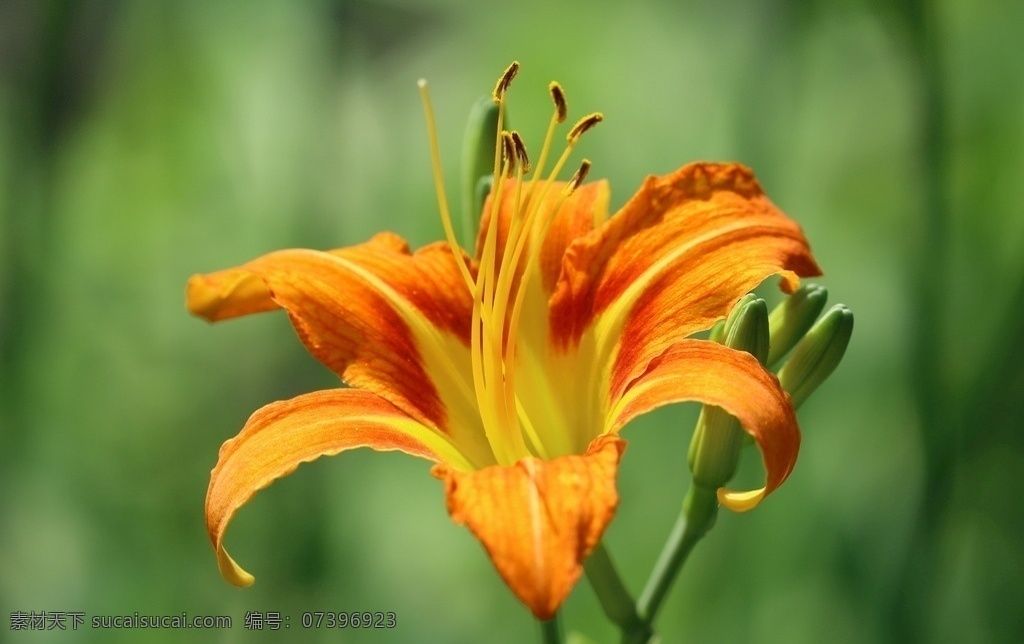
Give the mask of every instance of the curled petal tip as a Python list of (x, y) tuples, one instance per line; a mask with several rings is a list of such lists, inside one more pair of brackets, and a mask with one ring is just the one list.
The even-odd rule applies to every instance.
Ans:
[(240, 567), (226, 551), (222, 546), (217, 549), (217, 555), (218, 567), (223, 578), (229, 583), (240, 588), (247, 587), (253, 584), (255, 580), (254, 576), (249, 573)]
[(212, 273), (193, 275), (188, 282), (186, 292), (186, 307), (189, 312), (210, 322), (216, 322), (222, 320), (275, 309), (277, 305), (272, 301), (270, 291), (265, 281), (257, 275), (244, 268), (233, 268)]
[(212, 311), (216, 306), (216, 296), (204, 281), (204, 276), (200, 275), (194, 275), (189, 278), (186, 289), (186, 307), (189, 312), (210, 321), (212, 317)]
[(735, 512), (745, 512), (757, 507), (765, 495), (765, 488), (761, 488), (756, 490), (741, 492), (729, 490), (720, 487), (717, 491), (718, 502), (725, 507)]

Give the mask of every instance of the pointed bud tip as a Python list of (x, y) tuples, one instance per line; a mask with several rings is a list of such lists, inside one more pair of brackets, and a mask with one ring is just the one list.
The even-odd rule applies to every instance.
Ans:
[(816, 284), (804, 284), (771, 311), (769, 316), (770, 332), (770, 350), (766, 363), (770, 367), (776, 365), (801, 340), (814, 324), (824, 308), (828, 297), (828, 289)]
[(748, 352), (756, 358), (763, 364), (767, 358), (769, 347), (769, 329), (767, 305), (762, 298), (755, 298), (743, 304), (736, 316), (727, 326), (724, 343), (729, 347)]

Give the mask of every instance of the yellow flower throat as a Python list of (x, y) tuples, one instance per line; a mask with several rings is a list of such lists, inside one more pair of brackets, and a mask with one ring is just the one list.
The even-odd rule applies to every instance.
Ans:
[[(490, 210), (475, 278), (456, 240), (445, 192), (434, 116), (425, 79), (419, 81), (427, 122), (438, 205), (446, 237), (465, 284), (473, 298), (470, 346), (473, 384), (481, 421), (489, 444), (499, 465), (510, 465), (532, 454), (546, 460), (570, 451), (567, 431), (550, 431), (547, 419), (530, 418), (516, 394), (516, 360), (519, 336), (519, 322), (528, 281), (537, 268), (542, 242), (555, 216), (568, 197), (583, 181), (591, 164), (586, 159), (562, 190), (554, 206), (543, 210), (540, 206), (583, 133), (604, 119), (600, 113), (593, 113), (579, 120), (567, 135), (567, 145), (542, 185), (538, 186), (538, 178), (544, 171), (556, 127), (566, 120), (567, 106), (563, 90), (556, 81), (548, 86), (555, 106), (532, 179), (524, 188), (523, 176), (532, 171), (524, 143), (518, 132), (503, 130), (506, 93), (520, 66), (513, 61), (498, 81), (492, 96), (498, 110)], [(510, 178), (515, 178), (512, 214), (504, 246), (499, 256), (498, 246), (499, 210)], [(541, 385), (548, 384), (548, 374), (519, 373)], [(525, 251), (524, 269), (517, 271)]]

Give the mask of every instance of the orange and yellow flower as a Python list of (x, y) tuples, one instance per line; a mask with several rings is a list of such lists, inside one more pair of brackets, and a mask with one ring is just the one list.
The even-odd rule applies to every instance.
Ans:
[[(494, 186), (485, 206), (474, 256), (458, 249), (444, 197), (429, 101), (422, 85), (428, 112), (441, 211), (448, 239), (413, 252), (399, 236), (383, 232), (364, 244), (330, 251), (284, 250), (263, 256), (239, 267), (190, 278), (187, 296), (188, 310), (212, 322), (282, 307), (308, 350), (349, 385), (267, 405), (254, 413), (238, 435), (222, 446), (206, 498), (206, 524), (224, 578), (241, 587), (254, 581), (223, 548), (224, 532), (235, 511), (261, 489), (306, 461), (360, 447), (401, 451), (434, 462), (433, 475), (443, 480), (450, 517), (476, 534), (510, 589), (541, 619), (551, 618), (581, 574), (583, 561), (600, 540), (618, 505), (615, 477), (625, 444), (618, 433), (630, 420), (661, 405), (689, 400), (720, 406), (736, 417), (762, 450), (766, 484), (754, 491), (719, 490), (720, 503), (739, 512), (755, 506), (786, 479), (796, 460), (800, 434), (792, 405), (776, 378), (750, 355), (691, 336), (726, 316), (738, 299), (771, 275), (781, 275), (784, 290), (794, 289), (800, 277), (820, 274), (800, 227), (769, 202), (749, 170), (737, 164), (693, 163), (663, 177), (650, 177), (617, 213), (608, 218), (609, 188), (607, 182), (582, 183), (588, 163), (568, 182), (557, 182), (557, 175), (582, 134), (602, 119), (597, 113), (584, 118), (570, 131), (567, 148), (546, 180), (540, 179), (555, 128), (565, 119), (564, 94), (552, 83), (556, 108), (532, 181), (523, 139), (498, 127)], [(500, 111), (516, 64), (500, 79), (495, 95)]]

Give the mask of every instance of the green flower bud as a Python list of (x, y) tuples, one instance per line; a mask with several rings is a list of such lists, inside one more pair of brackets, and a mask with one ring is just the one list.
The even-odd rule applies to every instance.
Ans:
[[(688, 454), (688, 461), (695, 485), (707, 490), (713, 491), (727, 483), (735, 473), (741, 449), (744, 444), (745, 433), (733, 416), (716, 406), (704, 406), (697, 424)], [(763, 300), (749, 294), (739, 302), (725, 322), (722, 343), (732, 348), (749, 352), (761, 362), (767, 357), (769, 348), (769, 330), (767, 306)]]
[(777, 374), (783, 387), (791, 396), (794, 407), (799, 407), (810, 395), (837, 367), (844, 355), (850, 340), (853, 328), (853, 312), (844, 305), (837, 304), (817, 322), (797, 345), (789, 359)]
[(769, 316), (770, 336), (770, 350), (766, 364), (770, 368), (777, 364), (804, 336), (812, 326), (824, 308), (828, 295), (827, 288), (814, 284), (803, 285), (773, 310)]
[(726, 322), (724, 344), (729, 347), (750, 353), (763, 364), (769, 355), (770, 334), (767, 307), (764, 300), (748, 294), (732, 312)]
[(725, 344), (726, 331), (732, 327), (740, 313), (751, 303), (758, 299), (754, 293), (748, 293), (737, 302), (726, 319), (718, 321), (712, 328), (709, 337), (710, 341)]
[(478, 189), (481, 177), (492, 176), (494, 171), (495, 133), (497, 131), (499, 106), (493, 101), (492, 96), (488, 95), (477, 100), (471, 108), (464, 137), (462, 163), (463, 172), (462, 185), (463, 245), (470, 249), (475, 241), (480, 216), (487, 193), (480, 197)]

